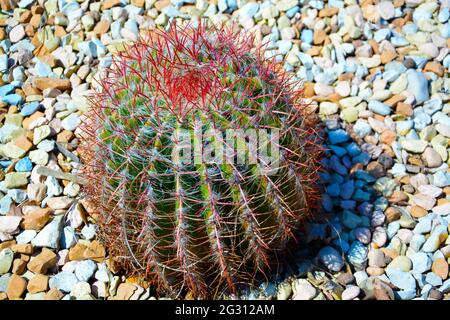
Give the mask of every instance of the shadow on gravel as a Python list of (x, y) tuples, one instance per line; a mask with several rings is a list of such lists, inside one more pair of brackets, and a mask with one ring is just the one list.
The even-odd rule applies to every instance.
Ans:
[[(295, 240), (290, 243), (281, 268), (273, 273), (271, 281), (263, 283), (260, 288), (268, 295), (275, 295), (277, 285), (286, 281), (291, 277), (306, 278), (321, 290), (325, 298), (331, 299), (340, 296), (344, 286), (354, 281), (353, 272), (366, 269), (369, 246), (372, 241), (380, 248), (387, 242), (387, 235), (384, 227), (385, 217), (384, 212), (388, 206), (388, 199), (397, 185), (390, 179), (385, 177), (386, 171), (393, 166), (394, 160), (379, 147), (366, 143), (354, 133), (351, 124), (343, 128), (338, 117), (324, 120), (324, 146), (327, 150), (323, 162), (325, 172), (321, 173), (321, 182), (323, 189), (321, 204), (316, 215), (300, 227)], [(368, 288), (362, 288), (366, 297), (373, 294), (370, 284)]]

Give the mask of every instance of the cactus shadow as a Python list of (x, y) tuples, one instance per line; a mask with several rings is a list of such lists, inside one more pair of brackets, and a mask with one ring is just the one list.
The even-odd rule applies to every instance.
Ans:
[[(365, 142), (353, 131), (353, 127), (349, 125), (342, 127), (338, 117), (331, 117), (323, 121), (323, 142), (326, 149), (323, 161), (323, 170), (320, 174), (320, 187), (322, 191), (320, 203), (315, 213), (300, 225), (293, 240), (288, 244), (287, 249), (282, 258), (283, 262), (278, 269), (273, 271), (271, 279), (274, 283), (273, 287), (291, 277), (315, 277), (332, 279), (338, 273), (363, 270), (367, 267), (367, 259), (370, 243), (374, 242), (381, 246), (387, 241), (386, 231), (383, 227), (385, 220), (384, 210), (388, 207), (388, 201), (386, 197), (392, 193), (396, 185), (388, 182), (392, 180), (385, 177), (387, 170), (393, 166), (394, 160), (380, 148)], [(266, 282), (262, 286), (267, 292), (271, 286)]]

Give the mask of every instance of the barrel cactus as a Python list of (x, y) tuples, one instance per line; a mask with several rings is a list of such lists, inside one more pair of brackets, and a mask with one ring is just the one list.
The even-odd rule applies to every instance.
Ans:
[[(111, 65), (98, 82), (98, 87), (89, 98), (91, 106), (83, 126), (83, 154), (86, 197), (99, 218), (100, 235), (114, 261), (128, 272), (144, 277), (158, 289), (173, 293), (189, 292), (196, 297), (215, 297), (224, 292), (235, 292), (242, 285), (248, 285), (273, 266), (273, 258), (283, 249), (301, 220), (309, 214), (319, 198), (317, 183), (321, 150), (314, 109), (303, 101), (301, 87), (275, 60), (264, 56), (264, 46), (255, 44), (254, 37), (232, 28), (215, 28), (201, 25), (181, 27), (174, 25), (167, 31), (154, 30), (132, 45), (115, 54)], [(238, 161), (240, 147), (247, 149), (245, 161)]]

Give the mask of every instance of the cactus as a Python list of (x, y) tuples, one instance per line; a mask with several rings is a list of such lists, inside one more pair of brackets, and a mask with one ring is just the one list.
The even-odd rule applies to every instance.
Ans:
[[(242, 285), (251, 284), (273, 266), (273, 258), (283, 249), (301, 220), (309, 214), (319, 198), (318, 171), (322, 151), (314, 109), (303, 101), (301, 86), (273, 59), (264, 57), (265, 45), (256, 45), (254, 36), (237, 31), (235, 27), (217, 28), (201, 24), (182, 27), (173, 25), (166, 31), (155, 30), (114, 56), (112, 64), (98, 82), (98, 88), (89, 98), (91, 106), (83, 126), (82, 152), (85, 165), (82, 171), (88, 182), (84, 191), (99, 217), (100, 234), (112, 258), (128, 272), (143, 276), (161, 290), (172, 293), (189, 292), (196, 297), (211, 297), (226, 292), (235, 292)], [(260, 145), (249, 156), (256, 158), (257, 163), (236, 163), (236, 153), (229, 154), (232, 161), (220, 161), (220, 152), (212, 151), (213, 162), (182, 162), (173, 154), (181, 145), (181, 129), (205, 135), (205, 141), (197, 141), (202, 151), (225, 139), (222, 134), (208, 136), (206, 132), (235, 132), (231, 145), (256, 148), (242, 132), (247, 129), (266, 130), (267, 145), (276, 146), (279, 151), (279, 163), (275, 170), (266, 170), (268, 165), (258, 153)], [(279, 130), (279, 139), (275, 141), (275, 130)], [(194, 135), (186, 140), (196, 143)]]

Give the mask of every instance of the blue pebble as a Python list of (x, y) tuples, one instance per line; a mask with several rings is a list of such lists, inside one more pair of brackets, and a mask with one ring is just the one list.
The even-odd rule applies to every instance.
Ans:
[(359, 163), (363, 163), (361, 164), (366, 165), (370, 162), (371, 158), (370, 155), (364, 152), (362, 153), (361, 153), (357, 156), (352, 159), (352, 161), (354, 164)]
[(354, 210), (356, 207), (356, 201), (352, 200), (341, 200), (340, 205), (342, 209), (347, 210)]
[(332, 144), (336, 144), (348, 141), (350, 137), (349, 136), (346, 131), (342, 129), (337, 129), (339, 130), (334, 130), (329, 132), (328, 134), (328, 138)]
[(324, 183), (328, 182), (329, 180), (330, 182), (330, 175), (328, 173), (324, 172), (319, 172), (319, 174), (320, 180)]
[(367, 185), (367, 182), (363, 181), (365, 180), (356, 179), (355, 182), (355, 188), (361, 188)]
[(341, 164), (340, 159), (335, 156), (334, 156), (330, 158), (334, 158), (330, 163), (330, 168), (339, 174), (345, 176), (348, 172), (347, 168)]
[(32, 170), (33, 166), (31, 160), (27, 157), (25, 157), (18, 161), (15, 166), (15, 170), (18, 172), (29, 172)]
[(442, 279), (437, 275), (433, 272), (428, 272), (426, 276), (425, 281), (433, 286), (437, 287), (442, 285)]
[(346, 148), (347, 151), (350, 156), (353, 157), (359, 155), (361, 152), (361, 150), (358, 145), (354, 142), (351, 142)]
[(355, 240), (351, 245), (348, 251), (347, 256), (349, 263), (353, 265), (356, 269), (361, 269), (365, 266), (367, 259), (368, 250), (366, 246), (360, 242), (361, 241)]
[(344, 148), (337, 146), (332, 145), (328, 147), (333, 151), (336, 156), (341, 157), (347, 153), (347, 150)]
[(238, 0), (227, 0), (227, 4), (229, 9), (232, 11), (236, 10), (238, 8), (237, 1)]
[(10, 84), (7, 84), (0, 87), (0, 96), (2, 96), (2, 97), (7, 95), (13, 91), (14, 91), (14, 86)]
[(450, 279), (447, 279), (442, 285), (439, 289), (441, 292), (446, 293), (450, 292)]
[(319, 252), (318, 256), (322, 263), (330, 270), (335, 272), (339, 271), (344, 267), (344, 263), (342, 255), (336, 250), (334, 248), (327, 246), (328, 247), (323, 247)]
[(10, 207), (13, 201), (11, 197), (9, 195), (5, 195), (4, 197), (0, 199), (0, 214), (2, 214), (4, 215), (8, 213), (10, 209)]
[(391, 112), (391, 108), (387, 105), (383, 103), (376, 100), (370, 100), (368, 104), (368, 109), (378, 114), (383, 115), (389, 115)]
[(380, 42), (383, 40), (389, 39), (391, 32), (388, 28), (384, 28), (379, 30), (374, 33), (374, 39), (376, 42)]
[(346, 254), (350, 246), (349, 243), (341, 238), (336, 238), (338, 239), (334, 239), (331, 244), (337, 248), (345, 254)]
[(386, 268), (385, 272), (391, 283), (400, 289), (410, 291), (410, 290), (414, 290), (415, 292), (416, 286), (416, 281), (412, 274), (408, 272), (401, 271), (400, 269)]
[(405, 38), (401, 36), (393, 36), (395, 37), (391, 37), (390, 40), (391, 44), (392, 44), (397, 47), (400, 47), (409, 45), (409, 41)]
[(340, 196), (342, 199), (349, 200), (353, 194), (354, 190), (354, 180), (350, 180), (341, 185), (340, 192)]
[[(363, 215), (361, 216), (365, 216), (369, 217), (372, 216), (373, 209), (374, 205), (368, 202), (364, 202), (360, 205), (359, 205), (357, 209), (359, 214)], [(384, 215), (383, 212), (382, 214)]]
[(443, 188), (450, 185), (450, 173), (441, 171), (437, 171), (434, 175), (433, 173), (433, 185), (434, 185), (438, 187)]
[(443, 25), (440, 29), (441, 33), (441, 36), (445, 38), (450, 38), (450, 22), (447, 22), (447, 23)]
[(323, 194), (322, 197), (321, 201), (323, 209), (328, 212), (331, 212), (333, 209), (333, 202), (331, 198), (328, 194)]
[(309, 29), (303, 29), (301, 33), (301, 39), (303, 43), (306, 43), (311, 44), (313, 40), (313, 31)]
[(52, 74), (52, 70), (50, 66), (49, 65), (38, 60), (35, 65), (35, 70), (39, 77), (48, 77)]
[(361, 222), (361, 218), (357, 215), (352, 212), (353, 211), (348, 210), (344, 210), (342, 216), (342, 220), (341, 220), (344, 225), (345, 226), (350, 229), (353, 229), (359, 226)]
[(345, 156), (341, 158), (343, 164), (346, 168), (350, 169), (352, 166), (352, 160), (347, 156)]
[(361, 170), (357, 170), (355, 173), (355, 175), (357, 179), (361, 179), (369, 183), (374, 182), (376, 179), (371, 175), (365, 171)]
[(259, 5), (258, 3), (250, 2), (248, 3), (247, 3), (239, 9), (239, 15), (242, 17), (252, 18), (255, 14), (256, 15), (259, 9)]
[(389, 223), (387, 227), (387, 234), (389, 238), (391, 238), (396, 235), (397, 231), (400, 229), (400, 225), (399, 221), (392, 221), (394, 222)]
[(438, 16), (438, 20), (440, 23), (444, 23), (449, 19), (450, 15), (450, 11), (448, 7), (446, 7), (441, 9)]
[(292, 8), (287, 11), (286, 10), (286, 15), (289, 19), (290, 18), (294, 17), (295, 14), (300, 11), (300, 7), (298, 6), (296, 6)]
[(336, 173), (332, 173), (331, 175), (330, 184), (333, 183), (341, 184), (342, 183), (345, 181), (343, 177), (340, 175)]
[(415, 97), (417, 105), (429, 99), (428, 81), (425, 77), (422, 72), (418, 72), (410, 68), (406, 73), (408, 82), (407, 90), (412, 93)]
[[(431, 123), (432, 120), (430, 116), (427, 114), (423, 112), (415, 116), (414, 120), (414, 127), (416, 130), (420, 130), (424, 129), (427, 125)], [(409, 136), (410, 133), (417, 134), (414, 130), (412, 130), (407, 134), (406, 138), (409, 139), (419, 139), (419, 137), (414, 138)]]
[(338, 184), (333, 184), (329, 186), (326, 189), (327, 194), (333, 197), (335, 197), (339, 196), (340, 192), (340, 188)]
[(353, 128), (356, 134), (362, 138), (363, 138), (370, 133), (372, 129), (370, 125), (366, 121), (358, 120), (355, 124)]
[(10, 166), (12, 162), (13, 161), (7, 160), (2, 160), (4, 161), (0, 161), (0, 166), (4, 168), (6, 168)]
[(367, 192), (362, 191), (361, 189), (357, 189), (354, 195), (353, 194), (353, 199), (357, 201), (369, 201), (371, 196), (371, 194)]
[(408, 23), (410, 24), (405, 24), (402, 28), (403, 33), (408, 34), (414, 34), (418, 31), (418, 27), (414, 24), (412, 23)]
[(396, 80), (400, 75), (397, 71), (393, 70), (390, 70), (383, 73), (383, 79), (390, 83)]
[(424, 110), (426, 114), (431, 115), (442, 109), (442, 101), (443, 100), (434, 98), (424, 102), (423, 106), (423, 110)]
[(317, 0), (312, 0), (308, 2), (309, 6), (310, 6), (315, 9), (320, 10), (324, 8), (324, 4), (323, 1)]
[(414, 289), (410, 289), (412, 290), (406, 290), (394, 291), (394, 297), (399, 299), (402, 300), (411, 300), (415, 298), (416, 296), (416, 290)]
[(23, 97), (17, 94), (10, 94), (3, 97), (2, 101), (10, 105), (18, 105), (22, 102), (23, 98)]
[(32, 103), (27, 103), (22, 106), (20, 113), (24, 116), (29, 116), (33, 114), (39, 107), (40, 106), (39, 102), (30, 102)]

